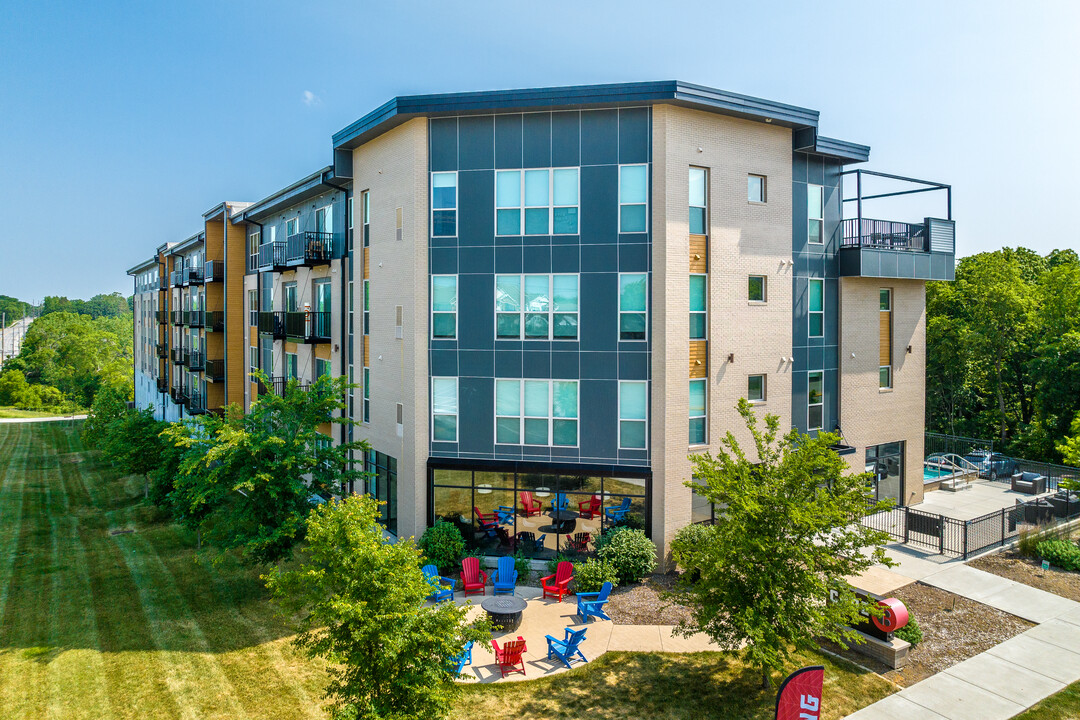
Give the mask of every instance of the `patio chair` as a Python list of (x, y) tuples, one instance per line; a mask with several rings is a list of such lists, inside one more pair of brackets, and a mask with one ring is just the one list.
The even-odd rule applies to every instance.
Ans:
[(479, 592), (481, 595), (486, 594), (486, 585), (488, 578), (487, 574), (479, 568), (479, 560), (474, 557), (466, 557), (461, 561), (462, 570), (461, 574), (464, 592), (466, 597), (471, 593)]
[(508, 530), (501, 526), (495, 526), (494, 531), (499, 540), (499, 548), (507, 547), (513, 552), (515, 544), (515, 539), (511, 537)]
[(564, 493), (557, 493), (555, 499), (550, 501), (552, 512), (555, 512), (567, 509), (569, 504), (569, 501)]
[(570, 537), (568, 541), (572, 550), (579, 553), (583, 553), (587, 552), (588, 545), (592, 540), (590, 532), (579, 532)]
[[(437, 567), (433, 564), (423, 566), (422, 571), (432, 585), (434, 592), (427, 598), (436, 602), (444, 600), (453, 600), (455, 581), (452, 579), (440, 576)], [(448, 583), (450, 587), (445, 587), (442, 583)]]
[(563, 561), (558, 564), (556, 573), (542, 578), (542, 596), (544, 600), (550, 595), (557, 598), (560, 603), (564, 595), (568, 593), (568, 585), (572, 578), (573, 566), (571, 562), (567, 561)]
[(1031, 472), (1020, 472), (1011, 476), (1011, 490), (1027, 494), (1036, 495), (1046, 492), (1046, 478), (1042, 474)]
[(518, 672), (525, 675), (523, 655), (526, 650), (526, 643), (522, 637), (518, 636), (516, 640), (509, 641), (500, 647), (497, 640), (493, 639), (492, 644), (502, 677), (506, 677), (507, 673)]
[(601, 512), (602, 502), (600, 495), (593, 495), (589, 500), (585, 501), (579, 502), (579, 514), (581, 518), (585, 518), (592, 519)]
[(521, 549), (528, 553), (531, 553), (535, 551), (536, 538), (534, 533), (530, 531), (521, 531), (514, 537), (514, 550)]
[(498, 517), (497, 513), (492, 513), (486, 514), (482, 513), (478, 507), (474, 506), (474, 513), (477, 517), (480, 531), (486, 533), (488, 537), (496, 537), (495, 529), (498, 525)]
[(492, 574), (493, 595), (497, 595), (501, 593), (513, 595), (516, 589), (516, 582), (518, 574), (515, 568), (514, 558), (510, 556), (503, 556), (498, 559), (496, 570)]
[(548, 645), (548, 659), (555, 657), (569, 668), (571, 667), (571, 662), (578, 658), (583, 662), (588, 662), (580, 649), (580, 645), (585, 638), (586, 628), (575, 631), (568, 627), (564, 631), (564, 638), (560, 640), (550, 635), (545, 635)]
[(531, 492), (523, 491), (520, 494), (521, 502), (523, 509), (523, 513), (526, 518), (542, 514), (542, 505), (534, 499)]
[(629, 511), (631, 502), (630, 497), (624, 497), (621, 504), (617, 507), (609, 507), (604, 510), (605, 515), (610, 522), (614, 523), (625, 518)]
[(582, 622), (587, 622), (590, 616), (598, 617), (609, 621), (610, 619), (603, 610), (613, 586), (611, 582), (605, 581), (602, 586), (601, 591), (585, 593), (577, 592), (577, 615), (582, 618)]
[(514, 521), (515, 510), (513, 507), (505, 506), (499, 506), (495, 512), (497, 516), (497, 523), (502, 524), (513, 525)]
[(545, 548), (545, 544), (546, 534), (541, 534), (535, 541), (535, 552), (542, 552)]
[(468, 641), (463, 648), (462, 652), (457, 656), (451, 659), (452, 668), (458, 676), (463, 673), (464, 666), (472, 664), (471, 651), (473, 647), (473, 641)]

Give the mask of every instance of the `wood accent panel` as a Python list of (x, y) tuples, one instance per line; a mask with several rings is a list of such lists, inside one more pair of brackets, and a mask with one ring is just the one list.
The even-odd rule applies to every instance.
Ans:
[(708, 273), (708, 237), (704, 235), (700, 235), (690, 234), (689, 239), (689, 272), (693, 274)]
[(691, 379), (702, 378), (708, 378), (708, 340), (691, 340), (689, 348), (689, 373)]
[(369, 336), (365, 335), (363, 338), (363, 360), (362, 367), (370, 367), (369, 356), (369, 347), (370, 345)]
[(298, 348), (297, 343), (293, 342), (284, 342), (283, 344), (284, 352), (289, 353), (298, 353)]
[(879, 311), (879, 366), (892, 365), (892, 332), (891, 325), (892, 315), (891, 311)]
[(327, 422), (325, 423), (321, 423), (317, 425), (317, 432), (329, 438), (332, 438), (332, 423)]
[(221, 220), (213, 220), (205, 222), (205, 260), (217, 262), (223, 260), (225, 256), (225, 249), (224, 245), (225, 237), (225, 223)]
[(208, 382), (206, 386), (207, 390), (206, 405), (207, 409), (215, 409), (225, 405), (226, 388), (219, 383), (217, 384)]
[(362, 273), (362, 279), (369, 279), (370, 275), (370, 253), (369, 248), (363, 248), (362, 251), (363, 258)]
[(320, 343), (315, 345), (314, 346), (314, 357), (323, 360), (331, 360), (331, 345), (328, 343)]
[[(222, 308), (225, 313), (224, 343), (225, 375), (225, 404), (244, 404), (248, 365), (248, 351), (244, 342), (247, 319), (244, 306), (245, 296), (244, 282), (247, 259), (247, 225), (243, 223), (237, 224), (223, 221), (221, 225), (223, 234), (222, 241), (222, 255), (225, 261), (225, 277), (222, 286)], [(256, 339), (258, 333), (252, 332), (251, 337)]]

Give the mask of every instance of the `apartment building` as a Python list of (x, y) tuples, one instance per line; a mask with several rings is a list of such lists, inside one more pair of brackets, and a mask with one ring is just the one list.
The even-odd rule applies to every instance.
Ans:
[[(740, 397), (802, 432), (835, 431), (844, 437), (838, 448), (854, 470), (874, 472), (878, 494), (908, 505), (921, 502), (925, 342), (924, 281), (953, 279), (953, 227), (948, 186), (848, 168), (869, 160), (869, 147), (820, 136), (816, 111), (674, 81), (404, 97), (396, 98), (333, 135), (332, 164), (255, 204), (223, 206), (224, 306), (243, 307), (238, 324), (225, 320), (225, 361), (244, 394), (219, 398), (248, 405), (293, 377), (304, 383), (323, 373), (348, 376), (357, 384), (348, 411), (374, 450), (364, 460), (371, 476), (363, 490), (386, 502), (383, 519), (397, 535), (417, 535), (440, 517), (457, 523), (491, 554), (522, 544), (540, 554), (588, 550), (604, 526), (619, 521), (642, 525), (663, 552), (678, 527), (711, 519), (713, 510), (691, 490), (690, 454), (717, 449), (726, 432), (748, 439), (734, 408)], [(155, 262), (131, 268), (131, 274), (199, 267), (210, 257), (208, 223), (200, 235), (159, 250)], [(178, 388), (207, 397), (205, 369), (146, 362), (147, 342), (137, 343), (136, 374)], [(870, 219), (895, 196), (931, 191), (945, 198), (932, 217)], [(174, 284), (157, 297), (180, 311), (197, 312), (213, 302), (210, 282)], [(170, 348), (207, 353), (208, 328), (186, 324), (169, 335)], [(272, 387), (254, 387), (243, 375), (259, 367)]]

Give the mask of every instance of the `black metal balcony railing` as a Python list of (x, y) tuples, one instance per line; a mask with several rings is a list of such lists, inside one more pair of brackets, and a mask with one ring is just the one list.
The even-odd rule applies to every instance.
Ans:
[(222, 281), (224, 278), (224, 263), (220, 261), (206, 261), (204, 269), (204, 282), (211, 282)]
[(326, 311), (318, 312), (285, 312), (286, 337), (307, 343), (314, 343), (329, 342), (331, 334), (331, 313)]
[(259, 248), (258, 267), (259, 271), (278, 271), (287, 269), (286, 256), (286, 243), (281, 240), (262, 244)]
[(174, 385), (170, 391), (170, 395), (173, 401), (178, 404), (184, 404), (186, 401), (186, 397), (185, 390), (182, 385)]
[(192, 327), (203, 327), (205, 320), (205, 313), (201, 310), (189, 310), (186, 314), (186, 324)]
[(168, 289), (168, 280), (167, 276), (163, 274), (159, 278), (158, 285), (158, 289), (163, 291)]
[[(259, 382), (258, 387), (258, 394), (261, 396), (270, 393), (272, 393), (280, 397), (284, 397), (289, 382), (289, 378), (279, 376), (268, 378), (267, 383)], [(298, 389), (306, 391), (310, 388), (310, 384), (307, 380), (300, 378), (296, 378), (296, 384)]]
[(172, 324), (177, 325), (183, 324), (185, 319), (183, 310), (171, 310), (171, 316)]
[(155, 314), (156, 321), (160, 324), (164, 324), (168, 322), (168, 311), (164, 310), (157, 310)]
[(224, 330), (224, 311), (204, 311), (204, 325), (207, 331), (220, 332)]
[(182, 286), (187, 284), (186, 272), (182, 269), (174, 270), (170, 275), (170, 284), (174, 287)]
[(172, 361), (176, 364), (182, 365), (186, 363), (186, 357), (185, 350), (182, 348), (176, 347), (172, 349)]
[(205, 362), (205, 376), (208, 381), (213, 382), (220, 382), (224, 380), (225, 376), (225, 361), (218, 359), (207, 359)]
[(193, 371), (198, 371), (203, 369), (204, 365), (205, 356), (202, 351), (187, 351), (185, 355), (188, 368)]
[(157, 357), (162, 358), (168, 358), (168, 348), (167, 344), (162, 343), (158, 343), (156, 346), (156, 351)]
[(288, 237), (286, 241), (286, 261), (291, 265), (315, 266), (330, 263), (333, 253), (334, 234), (329, 232), (306, 231)]
[(850, 218), (842, 221), (842, 247), (865, 247), (924, 252), (928, 250), (927, 241), (927, 228), (925, 224), (914, 224), (865, 218)]
[(197, 391), (192, 391), (187, 399), (187, 406), (190, 414), (195, 415), (205, 414), (206, 410), (205, 398), (201, 392)]
[(275, 338), (285, 338), (285, 313), (282, 311), (260, 311), (258, 318), (258, 330), (260, 334), (264, 334), (271, 335)]
[(186, 280), (191, 283), (200, 284), (204, 281), (203, 269), (200, 267), (189, 267), (186, 271)]
[(168, 391), (168, 382), (167, 378), (163, 377), (159, 377), (156, 381), (156, 386), (158, 391), (163, 393)]

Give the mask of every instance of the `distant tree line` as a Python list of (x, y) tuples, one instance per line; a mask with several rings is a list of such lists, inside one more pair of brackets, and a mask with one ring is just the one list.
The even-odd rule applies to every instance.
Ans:
[(131, 298), (126, 298), (118, 292), (107, 294), (99, 294), (94, 296), (89, 300), (69, 299), (65, 296), (46, 296), (43, 302), (41, 315), (45, 315), (58, 312), (66, 312), (84, 315), (88, 315), (92, 318), (107, 317), (119, 317), (132, 312)]
[(33, 307), (30, 303), (5, 295), (0, 295), (0, 313), (5, 314), (7, 324), (10, 324), (23, 318), (31, 314)]
[(932, 431), (995, 440), (995, 448), (1019, 457), (1050, 462), (1066, 461), (1065, 440), (1080, 435), (1080, 260), (1073, 249), (1055, 250), (1044, 256), (1026, 248), (1005, 248), (960, 259), (954, 282), (927, 283), (927, 357), (926, 394), (927, 428)]

